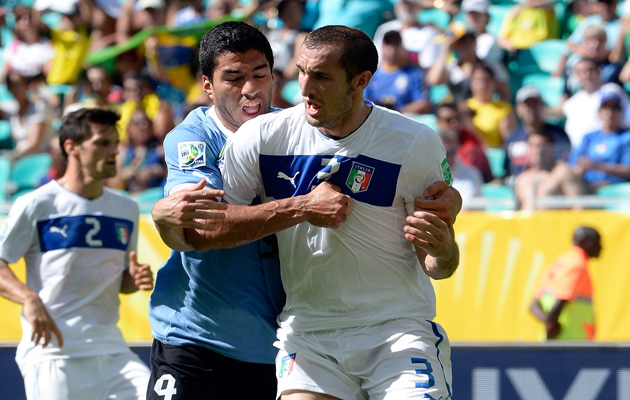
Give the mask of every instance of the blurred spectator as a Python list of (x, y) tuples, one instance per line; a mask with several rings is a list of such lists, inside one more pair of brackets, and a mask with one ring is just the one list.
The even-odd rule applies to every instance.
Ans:
[(179, 8), (179, 2), (173, 1), (167, 2), (164, 0), (129, 0), (123, 3), (119, 16), (116, 23), (116, 40), (118, 44), (124, 43), (132, 36), (141, 30), (146, 28), (165, 25), (167, 14), (174, 13), (173, 11), (167, 11), (167, 7), (176, 10)]
[(130, 72), (123, 79), (123, 103), (120, 109), (120, 119), (118, 124), (121, 143), (128, 144), (127, 130), (127, 126), (135, 110), (139, 108), (145, 111), (149, 119), (152, 123), (153, 132), (158, 139), (162, 141), (165, 136), (174, 126), (174, 117), (172, 108), (168, 102), (160, 99), (148, 83), (145, 77), (141, 74), (137, 72)]
[[(318, 18), (313, 27), (313, 30), (326, 25), (342, 25), (360, 29), (373, 38), (378, 27), (385, 22), (393, 7), (391, 0), (318, 0)], [(415, 0), (398, 0), (399, 2), (410, 3), (415, 3)]]
[[(591, 11), (594, 12), (583, 20), (567, 40), (567, 44), (571, 52), (580, 54), (580, 49), (579, 45), (583, 42), (585, 33), (587, 28), (594, 25), (603, 26), (606, 32), (607, 41), (605, 47), (610, 52), (615, 46), (621, 33), (621, 21), (616, 12), (617, 4), (617, 0), (596, 0), (591, 3)], [(616, 58), (612, 60), (619, 63), (619, 59)]]
[[(272, 93), (271, 106), (281, 108), (287, 108), (291, 107), (295, 105), (286, 100), (283, 96), (283, 89), (286, 83), (286, 79), (281, 71), (274, 68), (272, 72), (274, 80), (274, 83)], [(206, 98), (209, 96), (205, 96)]]
[(490, 17), (488, 10), (490, 4), (490, 0), (464, 0), (461, 4), (461, 9), (465, 14), (465, 19), (469, 30), (476, 35), (476, 53), (479, 59), (487, 63), (500, 64), (504, 62), (504, 51), (498, 44), (495, 36), (486, 30)]
[(78, 0), (85, 4), (90, 11), (89, 20), (91, 43), (90, 50), (95, 51), (107, 47), (116, 43), (116, 24), (121, 12), (121, 3), (117, 0)]
[[(465, 25), (460, 22), (453, 22), (444, 34), (437, 37), (437, 41), (444, 41), (441, 47), (439, 55), (428, 71), (427, 76), (427, 84), (431, 86), (447, 84), (454, 102), (458, 103), (472, 97), (471, 84), (471, 79), (474, 66), (482, 62), (476, 53), (476, 38), (474, 33), (466, 31)], [(509, 77), (505, 68), (500, 63), (484, 63), (492, 72), (494, 84), (493, 95), (495, 90), (503, 100), (508, 101), (511, 97), (511, 92), (508, 81)]]
[(425, 84), (424, 73), (417, 64), (412, 63), (407, 57), (406, 51), (402, 45), (402, 38), (398, 31), (393, 30), (384, 34), (382, 45), (382, 60), (364, 92), (364, 96), (376, 104), (396, 110), (402, 113), (421, 114), (428, 113), (431, 109), (431, 103), (429, 99), (429, 93)]
[(278, 27), (268, 30), (266, 35), (271, 45), (274, 55), (274, 67), (283, 72), (287, 79), (291, 79), (297, 76), (296, 57), (300, 46), (307, 32), (301, 31), (301, 24), (305, 9), (305, 2), (302, 0), (281, 0), (277, 6), (278, 17), (282, 22)]
[(622, 101), (619, 95), (613, 92), (609, 92), (602, 95), (598, 113), (602, 128), (596, 131), (586, 134), (580, 144), (572, 150), (568, 163), (560, 163), (555, 166), (547, 180), (541, 182), (539, 192), (541, 196), (546, 196), (558, 194), (569, 196), (595, 194), (597, 188), (614, 183), (630, 181), (630, 132), (621, 126)]
[(592, 59), (582, 59), (575, 64), (574, 72), (579, 82), (581, 89), (570, 97), (565, 96), (565, 100), (560, 105), (562, 112), (566, 118), (565, 129), (571, 141), (572, 147), (577, 147), (585, 134), (592, 132), (601, 128), (601, 122), (598, 113), (603, 92), (604, 93), (612, 92), (617, 94), (621, 100), (623, 125), (628, 123), (628, 117), (626, 111), (629, 100), (627, 95), (621, 87), (612, 83), (602, 84), (601, 75), (598, 63)]
[(537, 42), (558, 37), (559, 25), (555, 13), (553, 3), (543, 0), (525, 0), (521, 3), (515, 4), (508, 12), (503, 21), (499, 32), (497, 41), (500, 47), (513, 54), (520, 49), (527, 49)]
[(473, 68), (471, 76), (470, 85), (472, 97), (466, 100), (466, 104), (471, 110), (476, 111), (472, 121), (475, 128), (482, 136), (489, 147), (501, 147), (505, 139), (507, 140), (511, 132), (515, 127), (516, 123), (512, 105), (505, 101), (495, 99), (495, 95), (497, 86), (493, 70), (485, 64), (476, 64)]
[(22, 6), (18, 6), (12, 11), (15, 17), (15, 21), (13, 31), (13, 38), (4, 46), (4, 50), (2, 54), (3, 66), (0, 72), (0, 82), (4, 82), (9, 70), (13, 70), (25, 77), (34, 77), (40, 75), (46, 76), (49, 72), (52, 66), (52, 60), (54, 56), (54, 49), (49, 39), (41, 35), (40, 25), (37, 19), (33, 17), (33, 12), (31, 8)]
[(528, 138), (532, 133), (547, 135), (555, 150), (551, 157), (554, 163), (560, 160), (567, 161), (571, 146), (569, 138), (565, 131), (560, 127), (545, 122), (543, 117), (545, 105), (540, 93), (536, 87), (532, 86), (524, 86), (516, 93), (516, 112), (521, 124), (521, 126), (512, 131), (504, 146), (507, 155), (506, 162), (506, 172), (514, 177), (520, 174), (527, 165), (528, 160), (527, 156)]
[(436, 112), (438, 129), (442, 131), (450, 130), (458, 135), (458, 139), (459, 145), (457, 151), (458, 158), (462, 163), (476, 167), (482, 173), (483, 180), (486, 184), (494, 179), (490, 165), (484, 150), (483, 140), (478, 133), (470, 129), (462, 122), (462, 118), (471, 119), (463, 113), (459, 111), (457, 106), (453, 103), (444, 103), (437, 106)]
[(439, 35), (440, 31), (433, 25), (421, 25), (418, 21), (418, 15), (421, 10), (421, 5), (417, 2), (410, 0), (401, 0), (395, 5), (394, 12), (396, 18), (379, 26), (374, 36), (374, 42), (379, 53), (379, 57), (382, 58), (382, 43), (385, 33), (394, 30), (400, 32), (403, 46), (407, 51), (410, 60), (417, 63), (424, 69), (428, 69), (436, 60), (438, 56), (440, 48), (434, 39)]
[(580, 90), (579, 80), (573, 71), (576, 63), (583, 58), (589, 58), (595, 60), (599, 65), (601, 79), (603, 83), (613, 83), (621, 85), (620, 78), (621, 66), (610, 61), (609, 58), (610, 51), (606, 47), (606, 31), (601, 25), (590, 25), (584, 32), (582, 42), (577, 46), (579, 53), (566, 54), (562, 57), (554, 74), (557, 76), (564, 76), (565, 80), (565, 94), (569, 96)]
[(531, 304), (530, 310), (535, 317), (545, 324), (545, 337), (548, 341), (552, 339), (565, 340), (594, 340), (596, 331), (593, 303), (593, 287), (588, 267), (589, 258), (599, 258), (602, 249), (600, 233), (595, 229), (587, 226), (580, 226), (573, 233), (571, 249), (559, 256), (543, 274), (535, 297)]
[(161, 144), (154, 135), (152, 125), (145, 111), (137, 108), (133, 113), (127, 127), (129, 142), (126, 146), (123, 146), (118, 157), (119, 172), (116, 178), (108, 183), (108, 185), (124, 190), (132, 194), (154, 187), (159, 187), (166, 176), (166, 165), (164, 159), (164, 152)]
[(590, 7), (590, 0), (573, 0), (568, 3), (560, 21), (560, 39), (566, 39), (574, 32), (577, 27), (587, 16), (591, 14)]
[(462, 206), (465, 210), (468, 199), (481, 196), (481, 187), (483, 183), (483, 179), (481, 173), (473, 166), (463, 164), (457, 155), (459, 148), (459, 137), (455, 132), (448, 130), (439, 130), (438, 134), (446, 151), (446, 157), (450, 168), (453, 181), (452, 186), (458, 190), (462, 198)]
[(210, 0), (207, 9), (209, 19), (216, 19), (224, 17), (231, 14), (234, 9), (234, 5), (232, 0)]
[(70, 103), (78, 102), (87, 105), (96, 106), (114, 111), (118, 108), (119, 104), (122, 100), (122, 88), (114, 86), (107, 70), (99, 66), (89, 66), (82, 73), (78, 84), (70, 97)]
[(179, 0), (179, 9), (173, 11), (172, 19), (167, 16), (167, 25), (177, 27), (192, 25), (202, 22), (206, 17), (207, 12), (203, 0)]
[(522, 172), (517, 175), (514, 184), (514, 189), (516, 200), (519, 205), (521, 210), (532, 210), (536, 209), (537, 190), (540, 183), (547, 179), (555, 163), (554, 156), (554, 146), (551, 136), (545, 132), (537, 131), (530, 132), (526, 138), (525, 159), (525, 166)]
[(49, 85), (71, 85), (77, 82), (78, 77), (83, 65), (84, 59), (90, 47), (90, 41), (89, 18), (90, 20), (89, 8), (82, 3), (76, 3), (70, 6), (61, 8), (61, 18), (58, 27), (49, 29), (50, 39), (54, 49), (54, 55), (51, 68), (46, 80)]
[(14, 101), (5, 102), (0, 105), (2, 109), (2, 118), (9, 121), (11, 129), (11, 138), (14, 144), (14, 148), (8, 156), (14, 161), (24, 156), (47, 151), (49, 138), (52, 134), (51, 119), (51, 114), (47, 105), (37, 94), (36, 87), (33, 83), (31, 78), (24, 77), (15, 71), (9, 71), (6, 81), (7, 88), (14, 97)]

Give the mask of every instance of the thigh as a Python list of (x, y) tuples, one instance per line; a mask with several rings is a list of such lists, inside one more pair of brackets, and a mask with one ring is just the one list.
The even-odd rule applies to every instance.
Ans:
[(388, 327), (391, 334), (388, 340), (377, 348), (370, 376), (365, 378), (364, 389), (368, 392), (370, 399), (397, 400), (416, 399), (421, 398), (448, 399), (452, 398), (452, 372), (450, 356), (450, 345), (446, 334), (439, 324), (429, 321), (392, 321), (394, 328), (392, 333), (392, 326)]
[(130, 350), (120, 353), (111, 355), (103, 356), (103, 374), (108, 377), (108, 398), (122, 400), (142, 400), (146, 398), (147, 388), (150, 374), (150, 370), (140, 359), (136, 354)]
[(103, 382), (99, 374), (94, 372), (99, 370), (97, 357), (80, 357), (80, 358), (45, 360), (32, 365), (25, 366), (24, 377), (27, 400), (98, 400), (106, 398)]
[(346, 371), (335, 356), (338, 352), (340, 340), (339, 331), (308, 333), (290, 333), (280, 330), (278, 334), (278, 341), (274, 344), (280, 349), (276, 359), (276, 374), (278, 378), (278, 396), (282, 395), (282, 399), (300, 400), (340, 398), (346, 400), (367, 400), (360, 386), (360, 380)]
[(276, 382), (273, 365), (264, 364), (248, 363), (222, 356), (210, 350), (196, 346), (170, 346), (154, 340), (151, 351), (151, 376), (149, 380), (147, 395), (147, 400), (179, 400), (200, 398), (207, 399), (247, 399), (274, 400), (276, 393)]

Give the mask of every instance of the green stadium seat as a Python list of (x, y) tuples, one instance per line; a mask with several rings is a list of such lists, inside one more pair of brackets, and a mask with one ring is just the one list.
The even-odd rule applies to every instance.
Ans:
[(504, 176), (506, 172), (505, 167), (506, 151), (501, 148), (487, 148), (485, 151), (486, 157), (487, 157), (494, 177), (499, 178)]
[(282, 90), (282, 97), (290, 103), (294, 104), (298, 104), (302, 102), (301, 90), (299, 86), (299, 82), (296, 80), (288, 80), (285, 84)]
[(628, 201), (618, 204), (604, 205), (604, 209), (630, 209), (630, 182), (626, 183), (623, 183), (618, 183), (605, 186), (598, 188), (596, 191), (597, 196), (602, 198), (615, 199), (625, 199)]
[(0, 202), (5, 202), (9, 200), (10, 179), (11, 169), (11, 164), (10, 160), (5, 157), (0, 156)]
[(493, 2), (488, 9), (488, 13), (490, 16), (489, 22), (486, 28), (487, 32), (492, 34), (493, 36), (497, 37), (504, 19), (509, 10), (514, 6), (514, 3), (497, 4)]
[(417, 121), (423, 123), (432, 129), (436, 131), (438, 130), (437, 122), (437, 118), (436, 115), (432, 114), (416, 114), (410, 115), (412, 114), (408, 115), (408, 116)]
[(35, 189), (39, 184), (42, 179), (47, 173), (52, 164), (52, 158), (50, 154), (46, 153), (40, 153), (23, 157), (17, 160), (13, 165), (11, 169), (10, 180), (12, 188), (11, 189), (12, 197), (15, 197), (15, 194), (22, 192), (29, 189)]
[(549, 39), (537, 43), (530, 47), (530, 53), (539, 70), (550, 74), (554, 72), (563, 54), (565, 54), (567, 47), (566, 41), (559, 39)]
[(481, 189), (482, 197), (484, 198), (491, 199), (506, 200), (506, 204), (490, 204), (485, 207), (485, 211), (497, 211), (514, 210), (515, 198), (514, 192), (512, 188), (506, 185), (495, 184), (491, 184), (487, 183), (482, 185)]
[(450, 14), (444, 10), (440, 9), (432, 8), (428, 8), (422, 10), (418, 15), (418, 22), (424, 25), (429, 24), (433, 24), (442, 29), (445, 29), (451, 21)]
[(444, 84), (430, 86), (429, 90), (430, 96), (430, 101), (433, 105), (438, 104), (448, 98), (451, 94), (448, 85)]

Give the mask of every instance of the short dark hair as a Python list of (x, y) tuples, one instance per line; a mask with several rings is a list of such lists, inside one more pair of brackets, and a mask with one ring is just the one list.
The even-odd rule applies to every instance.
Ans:
[(320, 28), (308, 34), (302, 45), (309, 49), (319, 49), (326, 46), (338, 46), (341, 50), (341, 54), (339, 60), (340, 65), (345, 69), (348, 83), (361, 72), (370, 71), (373, 75), (377, 69), (378, 61), (378, 53), (372, 39), (364, 32), (356, 28), (338, 25), (328, 25)]
[(220, 24), (208, 31), (201, 39), (200, 44), (199, 60), (202, 72), (212, 83), (214, 71), (218, 64), (218, 59), (224, 52), (235, 53), (244, 53), (251, 49), (258, 50), (266, 56), (271, 72), (274, 64), (273, 53), (270, 43), (262, 32), (258, 29), (243, 22), (229, 21)]
[(112, 111), (106, 110), (99, 108), (83, 108), (70, 113), (63, 118), (59, 133), (59, 142), (63, 157), (67, 160), (68, 156), (64, 148), (64, 142), (69, 139), (77, 143), (81, 143), (86, 140), (92, 135), (91, 124), (95, 124), (115, 126), (120, 118), (118, 114)]
[(399, 32), (395, 30), (390, 30), (385, 33), (383, 37), (383, 44), (390, 45), (396, 45), (398, 46), (402, 44), (402, 38)]

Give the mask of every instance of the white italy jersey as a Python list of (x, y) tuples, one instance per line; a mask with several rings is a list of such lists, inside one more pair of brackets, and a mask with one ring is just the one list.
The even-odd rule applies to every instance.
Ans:
[(64, 346), (59, 349), (56, 336), (45, 349), (41, 344), (34, 346), (31, 340), (31, 326), (22, 315), (23, 337), (18, 347), (17, 362), (27, 357), (56, 358), (108, 354), (124, 351), (126, 345), (120, 331), (116, 325), (119, 319), (119, 294), (121, 286), (122, 272), (129, 266), (128, 253), (136, 249), (139, 212), (138, 206), (132, 199), (105, 188), (103, 194), (95, 199), (89, 200), (67, 190), (54, 180), (40, 188), (17, 199), (10, 212), (0, 237), (0, 258), (10, 263), (16, 263), (22, 256), (25, 260), (28, 286), (37, 292), (63, 335)]
[(265, 201), (305, 194), (321, 181), (328, 180), (354, 199), (354, 213), (337, 229), (318, 228), (306, 222), (278, 233), (283, 284), (287, 294), (287, 304), (279, 318), (280, 325), (298, 331), (330, 329), (367, 325), (404, 317), (431, 319), (435, 316), (435, 296), (430, 279), (421, 268), (413, 247), (404, 237), (405, 217), (413, 212), (413, 201), (431, 184), (439, 180), (450, 180), (444, 149), (437, 134), (426, 126), (392, 111), (375, 106), (368, 118), (357, 131), (340, 140), (330, 138), (308, 124), (305, 119), (303, 104), (275, 114), (258, 117), (244, 124), (240, 130), (229, 138), (225, 154), (223, 174), (227, 202), (248, 205), (257, 194)]

